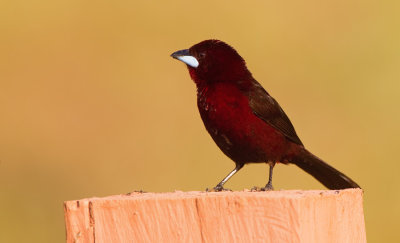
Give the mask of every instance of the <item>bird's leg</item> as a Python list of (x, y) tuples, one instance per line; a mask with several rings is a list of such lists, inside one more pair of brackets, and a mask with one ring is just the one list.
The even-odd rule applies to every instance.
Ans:
[(221, 191), (224, 190), (223, 185), (235, 174), (245, 165), (243, 164), (236, 164), (236, 165), (235, 169), (230, 172), (226, 177), (213, 188), (213, 190), (217, 191)]
[(269, 178), (268, 182), (264, 188), (261, 188), (262, 191), (268, 191), (273, 190), (272, 181), (273, 169), (275, 165), (275, 162), (270, 162), (272, 163), (269, 163), (270, 168), (269, 169)]

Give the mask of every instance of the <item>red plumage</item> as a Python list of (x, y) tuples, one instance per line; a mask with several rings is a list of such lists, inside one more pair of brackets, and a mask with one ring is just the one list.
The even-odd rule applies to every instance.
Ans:
[(220, 149), (236, 163), (236, 168), (215, 187), (216, 190), (222, 190), (224, 183), (247, 163), (270, 163), (270, 177), (267, 185), (263, 189), (272, 189), (272, 170), (275, 163), (294, 163), (313, 176), (330, 189), (338, 189), (359, 187), (354, 181), (316, 157), (306, 150), (298, 137), (292, 124), (287, 116), (279, 105), (252, 76), (245, 63), (244, 59), (229, 45), (219, 40), (206, 40), (195, 45), (187, 50), (183, 50), (173, 53), (172, 57), (179, 59), (187, 63), (190, 75), (196, 84), (198, 105), (199, 112), (207, 130)]

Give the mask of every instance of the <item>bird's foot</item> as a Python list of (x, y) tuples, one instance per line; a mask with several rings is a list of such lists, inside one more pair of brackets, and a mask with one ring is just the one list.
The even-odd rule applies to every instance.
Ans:
[(273, 191), (274, 189), (272, 185), (272, 183), (268, 183), (265, 187), (261, 188), (261, 191)]
[(207, 188), (206, 187), (206, 192), (215, 192), (228, 191), (232, 191), (231, 189), (227, 189), (220, 185), (217, 185), (217, 186), (211, 189)]
[(126, 193), (127, 196), (134, 194), (139, 194), (146, 193), (146, 191), (143, 191), (142, 189), (140, 190), (136, 190), (132, 192)]

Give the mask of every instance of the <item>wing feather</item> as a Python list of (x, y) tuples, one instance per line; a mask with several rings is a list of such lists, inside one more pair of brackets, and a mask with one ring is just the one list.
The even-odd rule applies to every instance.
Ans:
[(301, 141), (297, 135), (295, 130), (293, 126), (288, 117), (282, 109), (276, 100), (268, 94), (262, 86), (254, 79), (253, 85), (248, 94), (249, 100), (249, 104), (254, 114), (267, 123), (279, 131), (287, 138), (293, 142), (297, 144), (302, 145)]

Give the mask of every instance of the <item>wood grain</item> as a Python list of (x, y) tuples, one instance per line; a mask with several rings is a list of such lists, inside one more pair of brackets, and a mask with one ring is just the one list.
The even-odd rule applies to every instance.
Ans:
[(259, 192), (244, 191), (228, 192), (184, 192), (162, 193), (133, 193), (129, 195), (120, 195), (101, 198), (92, 198), (75, 201), (68, 201), (64, 203), (67, 237), (67, 242), (209, 242), (302, 242), (306, 243), (321, 242), (334, 242), (347, 243), (366, 242), (363, 208), (363, 192), (359, 189), (348, 189), (337, 191), (281, 191)]

